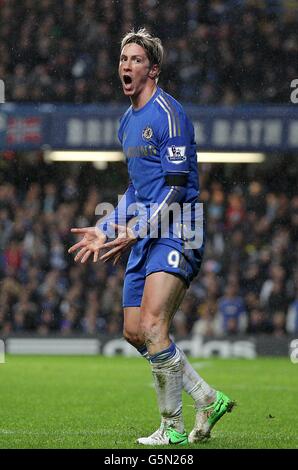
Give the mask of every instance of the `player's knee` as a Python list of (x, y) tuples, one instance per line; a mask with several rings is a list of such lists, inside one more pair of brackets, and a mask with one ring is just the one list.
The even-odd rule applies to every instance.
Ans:
[(123, 332), (123, 336), (126, 341), (133, 345), (133, 346), (138, 348), (144, 344), (144, 339), (140, 331), (133, 330), (126, 328), (124, 328)]

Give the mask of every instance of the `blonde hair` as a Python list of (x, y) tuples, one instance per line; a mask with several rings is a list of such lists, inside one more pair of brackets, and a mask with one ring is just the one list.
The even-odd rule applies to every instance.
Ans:
[(157, 64), (159, 69), (157, 76), (158, 77), (160, 73), (163, 59), (164, 52), (162, 44), (160, 39), (151, 35), (145, 28), (141, 28), (136, 32), (133, 30), (124, 36), (121, 42), (121, 50), (128, 44), (133, 43), (137, 44), (142, 47), (145, 51), (150, 63), (150, 66)]

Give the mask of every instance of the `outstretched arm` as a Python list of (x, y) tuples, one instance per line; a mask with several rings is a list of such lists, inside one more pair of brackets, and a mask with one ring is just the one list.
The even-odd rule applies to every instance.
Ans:
[[(125, 224), (134, 216), (128, 214), (127, 211), (128, 207), (135, 202), (135, 190), (133, 184), (130, 182), (126, 191), (115, 210), (110, 214), (98, 222), (95, 227), (73, 228), (71, 230), (72, 232), (83, 236), (81, 240), (69, 248), (68, 252), (72, 253), (79, 249), (74, 259), (76, 262), (81, 261), (81, 263), (85, 263), (93, 253), (93, 261), (95, 262), (98, 260), (100, 251), (105, 247), (105, 243), (108, 237), (112, 237), (115, 236), (115, 224), (121, 223)], [(121, 257), (119, 256), (116, 261)]]

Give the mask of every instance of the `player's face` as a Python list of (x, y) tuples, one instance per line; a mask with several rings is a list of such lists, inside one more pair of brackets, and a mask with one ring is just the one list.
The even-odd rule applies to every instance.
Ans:
[(134, 43), (130, 43), (123, 47), (120, 55), (119, 70), (119, 74), (122, 84), (124, 94), (131, 97), (139, 95), (144, 89), (149, 81), (152, 82), (149, 76), (151, 70), (150, 63), (145, 51), (141, 46)]

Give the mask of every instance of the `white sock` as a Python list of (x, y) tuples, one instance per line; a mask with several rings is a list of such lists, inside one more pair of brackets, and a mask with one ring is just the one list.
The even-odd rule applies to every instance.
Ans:
[(150, 361), (155, 385), (160, 413), (162, 417), (166, 422), (166, 426), (173, 426), (178, 432), (183, 433), (184, 431), (184, 427), (182, 415), (182, 390), (183, 386), (182, 379), (182, 366), (180, 352), (172, 342), (170, 347), (150, 357)]
[(207, 382), (197, 373), (189, 362), (185, 354), (182, 350), (178, 348), (180, 352), (183, 374), (183, 387), (186, 392), (194, 398), (196, 408), (198, 409), (211, 403), (216, 400), (216, 390), (209, 386)]
[[(185, 354), (181, 349), (176, 346), (176, 349), (180, 350), (180, 355), (182, 364), (183, 384), (183, 389), (190, 395), (191, 395), (195, 403), (196, 408), (198, 409), (211, 403), (216, 400), (216, 390), (209, 386), (207, 382), (197, 373), (189, 362)], [(138, 349), (138, 350), (143, 357), (149, 361), (150, 357), (147, 349), (145, 345), (144, 345)]]

